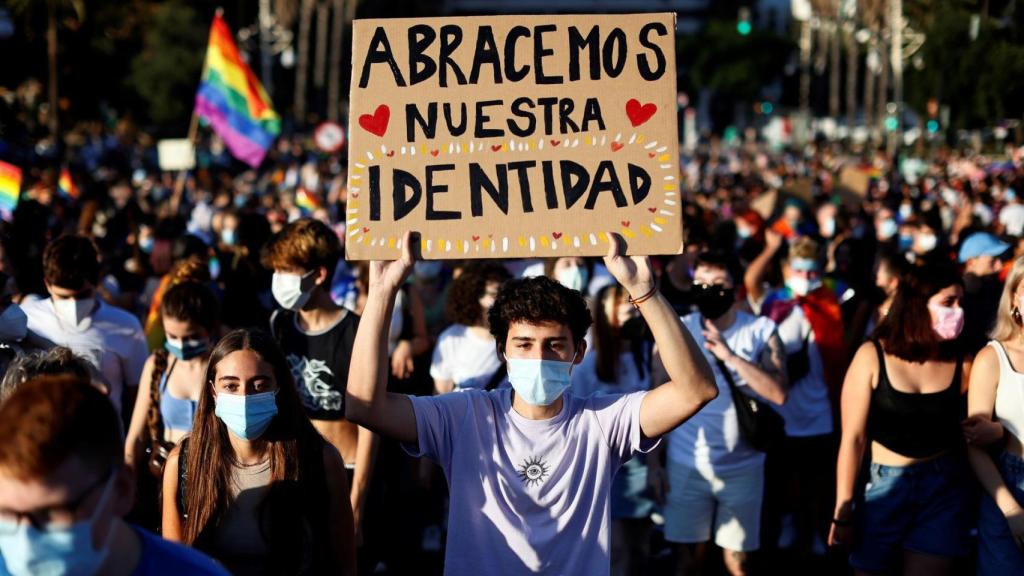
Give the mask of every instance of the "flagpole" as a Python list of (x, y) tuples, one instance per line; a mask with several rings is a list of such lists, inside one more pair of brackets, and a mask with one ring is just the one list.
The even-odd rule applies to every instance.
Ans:
[[(187, 170), (181, 170), (178, 175), (173, 192), (171, 202), (172, 211), (177, 213), (187, 176)], [(187, 137), (188, 142), (192, 145), (194, 151), (196, 143), (198, 128), (198, 116), (196, 112), (195, 106), (193, 106)], [(217, 7), (215, 11), (215, 17), (223, 17), (223, 7)], [(201, 79), (205, 76), (207, 64), (205, 54), (204, 59), (203, 71), (201, 74)]]

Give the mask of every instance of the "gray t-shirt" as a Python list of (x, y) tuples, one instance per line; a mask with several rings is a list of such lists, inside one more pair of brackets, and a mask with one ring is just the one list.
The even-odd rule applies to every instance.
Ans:
[(649, 452), (659, 440), (642, 438), (639, 418), (641, 402), (647, 392), (579, 398), (566, 391), (561, 412), (548, 420), (529, 420), (511, 409), (511, 388), (487, 392), (475, 390), (432, 397), (410, 397), (416, 415), (419, 446), (404, 446), (409, 455), (429, 457), (442, 467), (449, 482), (450, 502), (445, 575), (545, 574), (555, 576), (567, 574), (605, 575), (609, 573), (610, 488), (615, 471), (636, 452)]

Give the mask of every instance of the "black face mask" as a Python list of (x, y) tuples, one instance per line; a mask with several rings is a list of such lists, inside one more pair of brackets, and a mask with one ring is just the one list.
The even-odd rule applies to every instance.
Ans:
[(624, 340), (637, 341), (648, 339), (650, 333), (645, 321), (641, 316), (636, 316), (623, 323), (618, 332), (620, 338)]
[(718, 319), (729, 311), (735, 301), (735, 290), (732, 288), (726, 288), (720, 285), (695, 285), (693, 291), (696, 304), (701, 314), (706, 318), (712, 320)]

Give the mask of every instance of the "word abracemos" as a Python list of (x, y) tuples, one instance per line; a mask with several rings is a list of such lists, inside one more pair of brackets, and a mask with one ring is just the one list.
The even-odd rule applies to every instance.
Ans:
[[(410, 26), (405, 36), (407, 59), (400, 63), (392, 49), (392, 40), (383, 26), (375, 28), (362, 64), (358, 85), (361, 90), (368, 87), (374, 74), (390, 75), (395, 87), (412, 87), (436, 79), (436, 85), (443, 88), (453, 85), (476, 85), (483, 78), (485, 82), (497, 84), (523, 82), (545, 85), (575, 82), (585, 78), (595, 81), (620, 77), (631, 59), (643, 81), (658, 81), (667, 71), (666, 54), (653, 38), (668, 35), (669, 31), (662, 22), (650, 22), (641, 27), (633, 39), (620, 27), (604, 28), (595, 24), (584, 32), (576, 26), (559, 27), (555, 24), (511, 27), (503, 37), (497, 37), (490, 25), (468, 26), (476, 37), (467, 37), (467, 31), (458, 23), (435, 26), (424, 24)], [(530, 58), (517, 59), (521, 44), (531, 54)], [(455, 60), (468, 60), (462, 53), (471, 53), (468, 68)]]

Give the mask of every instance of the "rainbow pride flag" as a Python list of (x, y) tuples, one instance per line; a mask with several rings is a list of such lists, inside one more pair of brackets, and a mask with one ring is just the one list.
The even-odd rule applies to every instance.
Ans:
[(0, 217), (6, 220), (10, 220), (17, 206), (20, 197), (22, 178), (22, 170), (16, 166), (0, 161)]
[(234, 156), (253, 167), (258, 167), (282, 127), (280, 118), (274, 110), (269, 97), (252, 71), (241, 57), (230, 30), (219, 13), (214, 18), (211, 28), (203, 75), (195, 100), (196, 113), (210, 124)]
[(299, 188), (296, 193), (295, 203), (298, 208), (305, 213), (311, 213), (320, 206), (320, 203), (316, 196), (305, 188)]
[(71, 176), (70, 171), (66, 168), (62, 168), (58, 181), (58, 191), (63, 197), (74, 200), (79, 197), (80, 192)]

